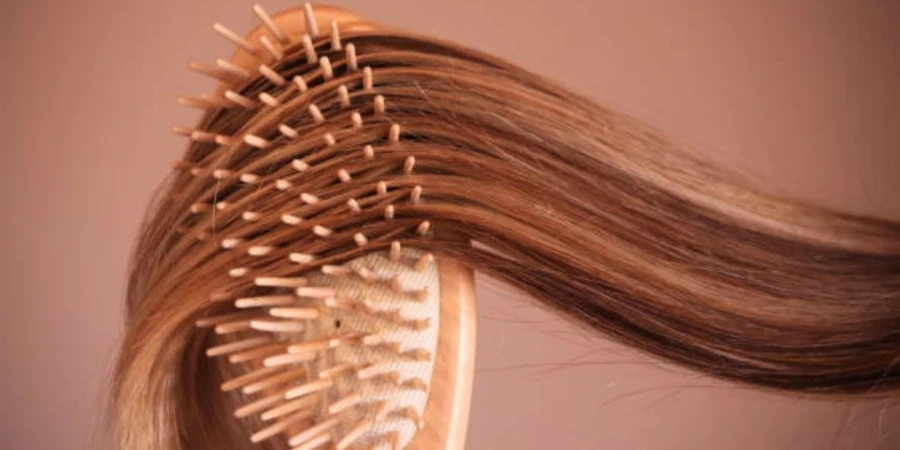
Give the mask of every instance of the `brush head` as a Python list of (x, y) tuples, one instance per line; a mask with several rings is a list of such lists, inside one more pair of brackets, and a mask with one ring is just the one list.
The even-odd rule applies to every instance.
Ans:
[[(197, 246), (214, 245), (228, 282), (211, 290), (210, 313), (196, 324), (212, 334), (207, 354), (225, 377), (220, 389), (238, 404), (233, 415), (253, 428), (248, 438), (253, 442), (273, 442), (276, 448), (461, 448), (465, 432), (473, 354), (471, 271), (421, 249), (434, 234), (433, 224), (415, 210), (427, 201), (427, 190), (417, 183), (415, 155), (404, 154), (402, 125), (390, 120), (389, 98), (380, 92), (374, 72), (352, 41), (355, 24), (342, 40), (342, 26), (334, 19), (323, 25), (310, 6), (272, 17), (257, 5), (253, 8), (263, 25), (245, 38), (218, 23), (213, 29), (238, 47), (234, 56), (213, 66), (192, 63), (189, 67), (223, 82), (216, 93), (179, 100), (207, 112), (198, 127), (176, 127), (175, 131), (193, 141), (185, 159), (174, 164), (176, 185), (195, 200), (172, 231), (194, 238)], [(306, 32), (298, 35), (292, 26), (301, 13)]]
[[(324, 265), (302, 277), (267, 276), (261, 273), (253, 280), (255, 296), (238, 298), (232, 303), (241, 316), (220, 316), (222, 320), (202, 319), (197, 325), (211, 327), (223, 337), (206, 354), (244, 367), (240, 375), (222, 383), (223, 392), (239, 391), (246, 403), (234, 412), (238, 418), (257, 417), (263, 426), (250, 437), (254, 443), (282, 435), (291, 447), (320, 441), (333, 443), (336, 448), (366, 447), (404, 448), (424, 425), (424, 417), (434, 371), (440, 324), (440, 281), (433, 255), (407, 248), (396, 251), (373, 252), (340, 265)], [(247, 276), (247, 271), (240, 271), (237, 276)]]

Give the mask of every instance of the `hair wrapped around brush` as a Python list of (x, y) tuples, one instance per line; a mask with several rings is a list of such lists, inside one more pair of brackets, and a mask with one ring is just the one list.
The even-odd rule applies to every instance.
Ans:
[[(128, 296), (128, 327), (118, 372), (117, 393), (119, 414), (193, 448), (230, 448), (228, 435), (241, 433), (217, 388), (222, 369), (202, 355), (211, 331), (193, 327), (197, 319), (224, 309), (213, 293), (238, 289), (243, 281), (234, 273), (268, 266), (283, 276), (300, 276), (315, 269), (391, 248), (392, 242), (458, 261), (525, 291), (545, 305), (606, 336), (681, 366), (734, 382), (803, 393), (856, 394), (897, 391), (900, 382), (900, 223), (850, 215), (769, 195), (738, 177), (693, 159), (655, 130), (500, 59), (443, 41), (392, 31), (344, 31), (337, 46), (327, 35), (285, 48), (282, 57), (254, 74), (233, 73), (232, 89), (221, 96), (183, 100), (209, 110), (197, 128), (180, 130), (193, 139), (147, 219), (134, 258)], [(235, 266), (235, 253), (255, 255), (252, 265)]]

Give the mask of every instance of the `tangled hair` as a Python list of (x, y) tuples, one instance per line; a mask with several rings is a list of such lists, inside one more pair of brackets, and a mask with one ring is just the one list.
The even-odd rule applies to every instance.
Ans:
[[(134, 255), (128, 293), (127, 331), (118, 364), (115, 394), (121, 446), (135, 449), (230, 448), (245, 439), (218, 389), (222, 371), (202, 355), (210, 333), (194, 328), (195, 319), (224, 308), (215, 294), (241, 283), (226, 275), (235, 257), (218, 246), (222, 238), (236, 237), (277, 248), (258, 263), (294, 275), (315, 265), (282, 265), (289, 251), (317, 253), (321, 263), (342, 262), (362, 254), (353, 246), (312, 240), (308, 227), (276, 227), (280, 215), (298, 202), (294, 196), (281, 195), (272, 185), (299, 155), (310, 155), (310, 168), (293, 179), (299, 190), (313, 190), (338, 203), (372, 192), (374, 180), (386, 180), (389, 197), (421, 185), (422, 202), (398, 205), (391, 223), (372, 219), (382, 211), (324, 215), (310, 221), (334, 228), (338, 240), (363, 226), (368, 236), (384, 236), (429, 220), (435, 235), (400, 234), (404, 244), (459, 261), (521, 289), (553, 310), (618, 341), (684, 367), (729, 381), (793, 392), (839, 395), (889, 393), (900, 386), (900, 223), (840, 213), (768, 195), (733, 175), (695, 160), (651, 128), (495, 57), (442, 41), (391, 31), (369, 31), (344, 34), (355, 46), (360, 67), (372, 67), (374, 89), (362, 90), (362, 71), (350, 71), (343, 53), (333, 55), (333, 80), (305, 60), (301, 47), (291, 48), (274, 68), (287, 79), (304, 73), (310, 88), (301, 94), (291, 82), (280, 86), (259, 75), (234, 90), (252, 99), (264, 90), (284, 100), (275, 108), (213, 108), (202, 118), (200, 129), (227, 137), (250, 133), (270, 141), (262, 150), (238, 140), (223, 144), (193, 141), (147, 218)], [(259, 183), (192, 174), (185, 166), (259, 174)], [(190, 206), (225, 199), (236, 208), (192, 216)], [(349, 85), (352, 108), (342, 108), (335, 93), (341, 84)], [(239, 220), (241, 212), (251, 207), (263, 217), (254, 223)], [(354, 174), (353, 182), (339, 183), (333, 174), (341, 167)], [(373, 112), (373, 94), (386, 98), (386, 113)], [(388, 142), (388, 129), (396, 122), (403, 132), (398, 142)], [(282, 122), (299, 131), (294, 140), (277, 132)], [(349, 127), (352, 109), (366, 118), (360, 128)], [(317, 104), (325, 121), (310, 121), (308, 107)], [(372, 239), (366, 252), (386, 247), (391, 239)], [(322, 151), (322, 132), (334, 136), (335, 144)], [(401, 170), (409, 155), (415, 158), (414, 174)], [(375, 148), (375, 158), (359, 157), (367, 143)], [(315, 43), (327, 54), (327, 40)]]

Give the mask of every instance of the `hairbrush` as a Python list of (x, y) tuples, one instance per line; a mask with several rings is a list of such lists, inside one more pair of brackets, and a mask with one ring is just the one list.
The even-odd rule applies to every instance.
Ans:
[(174, 163), (181, 176), (207, 182), (190, 184), (195, 201), (177, 226), (177, 231), (219, 248), (227, 255), (229, 283), (209, 293), (216, 306), (195, 325), (209, 331), (206, 354), (222, 374), (221, 392), (236, 405), (233, 414), (254, 431), (246, 439), (278, 448), (458, 449), (464, 445), (474, 360), (473, 278), (471, 270), (451, 259), (418, 249), (416, 244), (440, 232), (430, 221), (412, 218), (403, 212), (428, 202), (428, 194), (416, 181), (416, 159), (396, 147), (405, 138), (402, 124), (391, 121), (391, 97), (377, 85), (378, 72), (342, 33), (364, 32), (376, 26), (338, 8), (304, 6), (270, 16), (259, 4), (252, 7), (262, 25), (244, 37), (217, 22), (213, 29), (237, 47), (232, 57), (210, 64), (190, 63), (189, 67), (220, 82), (213, 94), (179, 98), (180, 103), (206, 111), (197, 127), (176, 127), (174, 131), (191, 139), (191, 157)]

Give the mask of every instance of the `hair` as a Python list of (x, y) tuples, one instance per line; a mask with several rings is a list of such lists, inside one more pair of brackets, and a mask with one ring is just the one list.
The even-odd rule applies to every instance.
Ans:
[[(343, 37), (355, 45), (359, 65), (373, 68), (374, 88), (350, 90), (352, 108), (342, 108), (335, 93), (340, 85), (360, 86), (363, 74), (350, 69), (342, 53), (331, 56), (336, 78), (329, 79), (294, 46), (274, 68), (287, 79), (303, 73), (310, 89), (300, 93), (292, 83), (280, 86), (259, 75), (234, 90), (252, 99), (265, 90), (283, 101), (275, 108), (212, 108), (197, 128), (219, 136), (259, 135), (269, 142), (264, 150), (240, 141), (192, 142), (148, 214), (132, 260), (127, 302), (127, 327), (118, 364), (114, 396), (121, 446), (133, 449), (237, 448), (242, 428), (230, 415), (229, 399), (217, 390), (222, 370), (202, 355), (210, 332), (193, 327), (198, 317), (227, 310), (222, 296), (242, 283), (228, 276), (236, 257), (218, 244), (230, 236), (275, 249), (257, 263), (289, 275), (382, 249), (397, 237), (407, 245), (452, 258), (525, 291), (547, 307), (613, 339), (670, 362), (723, 380), (791, 392), (834, 395), (888, 394), (900, 386), (900, 223), (841, 213), (768, 194), (742, 178), (695, 159), (648, 126), (495, 57), (439, 40), (391, 31), (349, 33)], [(332, 208), (297, 227), (277, 227), (279, 215), (298, 206), (298, 198), (280, 193), (271, 183), (290, 172), (290, 161), (304, 155), (311, 167), (291, 180), (299, 191), (316, 191)], [(373, 193), (375, 180), (386, 180), (389, 192), (359, 214), (338, 214), (335, 205)], [(396, 204), (394, 221), (380, 221), (380, 207), (407, 194), (413, 186), (422, 186), (422, 202)], [(283, 265), (289, 251), (319, 254), (315, 264)], [(213, 169), (259, 175), (259, 181), (249, 185), (229, 176), (208, 176)], [(323, 224), (336, 231), (329, 242), (311, 237), (309, 226)], [(349, 236), (362, 227), (371, 238), (365, 250), (355, 249)], [(224, 201), (231, 206), (205, 214), (190, 214), (193, 206)], [(411, 231), (425, 219), (434, 226), (434, 235), (422, 236)], [(349, 127), (351, 109), (361, 112), (366, 121), (358, 129)], [(278, 133), (278, 124), (293, 126), (300, 135), (292, 140)], [(341, 167), (353, 174), (353, 182), (340, 183), (333, 174)], [(386, 137), (392, 124), (399, 124), (403, 133), (396, 143)], [(263, 216), (253, 224), (239, 219), (248, 208)], [(386, 100), (386, 112), (378, 114), (372, 100), (376, 93)], [(317, 104), (325, 121), (309, 120), (308, 108)], [(359, 156), (367, 143), (375, 148), (374, 159)], [(335, 138), (334, 144), (322, 150), (325, 131)], [(415, 173), (400, 169), (414, 156)], [(327, 40), (316, 44), (326, 53)]]

